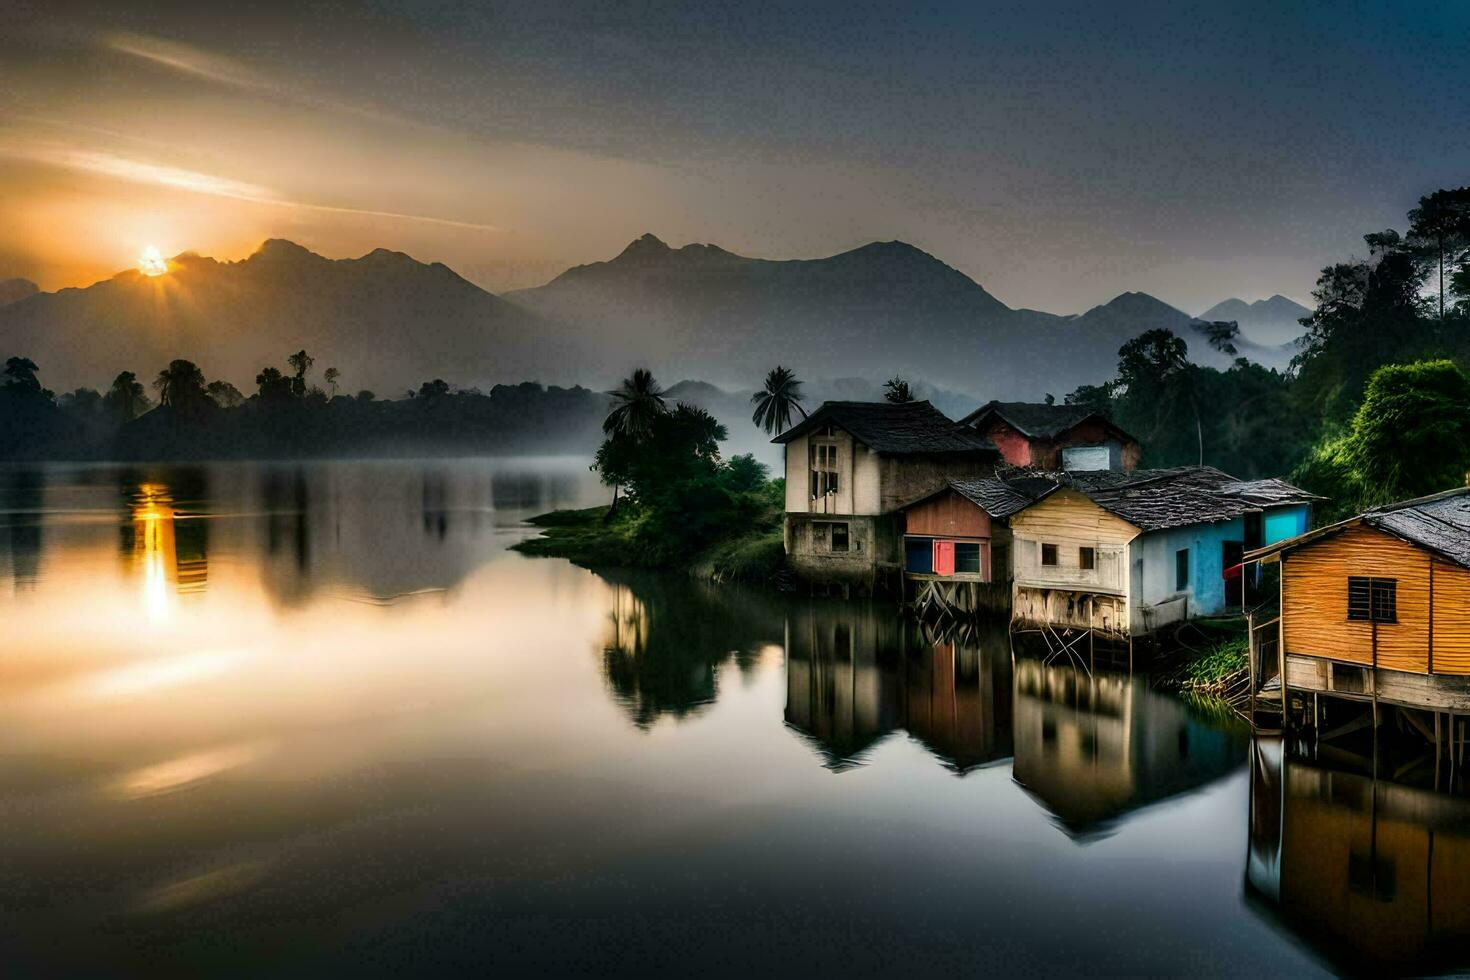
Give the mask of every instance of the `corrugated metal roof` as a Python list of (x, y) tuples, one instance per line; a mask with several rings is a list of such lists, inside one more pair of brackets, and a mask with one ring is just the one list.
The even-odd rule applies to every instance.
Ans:
[(775, 438), (772, 442), (785, 443), (828, 423), (839, 426), (874, 452), (893, 454), (998, 453), (998, 449), (987, 439), (950, 419), (927, 401), (901, 403), (828, 401), (800, 423)]

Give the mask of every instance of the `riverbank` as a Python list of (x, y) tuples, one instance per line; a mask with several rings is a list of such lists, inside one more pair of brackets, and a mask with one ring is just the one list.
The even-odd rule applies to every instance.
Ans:
[(1156, 686), (1197, 699), (1234, 708), (1247, 697), (1249, 681), (1248, 642), (1244, 618), (1194, 620), (1182, 625), (1171, 641), (1176, 650), (1155, 677)]
[(769, 584), (784, 566), (785, 558), (780, 515), (765, 508), (732, 533), (717, 536), (713, 542), (686, 554), (674, 554), (650, 540), (649, 515), (633, 505), (624, 504), (614, 514), (608, 506), (555, 511), (529, 518), (528, 523), (541, 529), (542, 533), (513, 545), (511, 549), (530, 556), (563, 558), (583, 567), (642, 567), (686, 572), (710, 581)]

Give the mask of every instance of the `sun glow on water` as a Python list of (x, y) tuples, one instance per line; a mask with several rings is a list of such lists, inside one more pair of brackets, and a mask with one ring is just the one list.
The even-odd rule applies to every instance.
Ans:
[(139, 259), (139, 270), (147, 276), (154, 277), (165, 274), (168, 270), (168, 266), (158, 247), (151, 245), (146, 247)]

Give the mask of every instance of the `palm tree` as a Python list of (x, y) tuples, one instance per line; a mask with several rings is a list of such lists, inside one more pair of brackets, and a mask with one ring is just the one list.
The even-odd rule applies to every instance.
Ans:
[(884, 383), (885, 399), (891, 403), (909, 403), (915, 400), (908, 382), (903, 378), (896, 376)]
[(605, 434), (627, 436), (637, 440), (645, 438), (651, 429), (654, 418), (665, 413), (667, 409), (664, 399), (665, 391), (655, 380), (651, 372), (645, 368), (639, 368), (616, 389), (607, 393), (613, 398), (614, 403), (603, 424)]
[(800, 390), (802, 384), (791, 369), (778, 365), (767, 374), (763, 390), (753, 394), (751, 400), (756, 407), (752, 417), (753, 423), (770, 435), (778, 434), (790, 427), (793, 407), (805, 419), (808, 415), (800, 403), (803, 398)]
[(124, 421), (130, 421), (145, 412), (150, 406), (143, 384), (138, 381), (134, 372), (122, 371), (114, 380), (103, 401)]
[(158, 392), (161, 405), (186, 410), (206, 400), (204, 374), (193, 362), (183, 359), (174, 359), (158, 376), (153, 385)]
[(288, 364), (295, 372), (292, 387), (293, 393), (298, 397), (304, 397), (306, 390), (305, 378), (314, 363), (314, 359), (303, 349), (287, 358)]

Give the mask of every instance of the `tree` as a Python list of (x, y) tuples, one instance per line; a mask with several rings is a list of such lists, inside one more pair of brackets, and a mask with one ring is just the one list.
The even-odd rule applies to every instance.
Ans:
[(206, 392), (203, 372), (192, 362), (185, 359), (174, 359), (155, 379), (154, 386), (162, 406), (170, 407), (180, 414), (191, 414), (209, 401)]
[(323, 377), (330, 390), (331, 396), (335, 398), (338, 391), (338, 385), (340, 377), (340, 371), (335, 367), (328, 367), (325, 371)]
[(374, 392), (367, 389), (363, 389), (358, 392), (356, 396), (356, 400), (361, 403), (368, 403), (374, 401), (376, 397)]
[(909, 403), (915, 400), (908, 382), (901, 377), (895, 376), (884, 383), (884, 398), (891, 403)]
[(1381, 366), (1368, 379), (1363, 400), (1344, 435), (1324, 440), (1294, 475), (1306, 487), (1329, 497), (1340, 516), (1378, 504), (1428, 494), (1462, 485), (1470, 465), (1470, 379), (1449, 359)]
[(450, 385), (442, 379), (435, 379), (421, 384), (417, 394), (420, 399), (436, 399), (446, 397), (450, 392)]
[(1212, 321), (1205, 323), (1201, 329), (1211, 347), (1217, 351), (1234, 358), (1238, 352), (1235, 342), (1238, 338), (1240, 331), (1237, 321)]
[(1117, 384), (1138, 407), (1151, 406), (1151, 430), (1158, 431), (1165, 419), (1176, 414), (1181, 402), (1188, 401), (1195, 417), (1197, 440), (1197, 463), (1203, 465), (1203, 427), (1194, 384), (1193, 370), (1188, 361), (1188, 344), (1167, 329), (1157, 328), (1146, 332), (1124, 344), (1119, 351), (1118, 376)]
[(130, 421), (147, 411), (150, 405), (144, 386), (132, 371), (122, 371), (116, 376), (104, 398), (105, 406), (123, 422)]
[(33, 394), (41, 394), (42, 388), (37, 377), (39, 366), (28, 357), (8, 357), (3, 373), (5, 379), (4, 385), (14, 393)]
[(216, 380), (206, 385), (206, 392), (212, 401), (221, 408), (234, 408), (244, 403), (244, 396), (232, 383), (222, 380)]
[(278, 407), (287, 404), (293, 400), (294, 394), (293, 382), (276, 367), (265, 367), (255, 377), (260, 403), (268, 407)]
[(604, 420), (603, 431), (609, 435), (617, 434), (629, 437), (636, 441), (646, 438), (651, 432), (654, 420), (667, 412), (664, 396), (665, 391), (655, 380), (651, 372), (645, 368), (637, 368), (630, 378), (624, 379), (618, 388), (607, 393), (613, 398), (613, 406)]
[(1442, 189), (1420, 199), (1418, 206), (1408, 213), (1410, 225), (1408, 239), (1411, 247), (1434, 260), (1438, 274), (1438, 316), (1442, 323), (1445, 316), (1445, 282), (1447, 259), (1451, 269), (1453, 287), (1458, 254), (1470, 248), (1470, 186), (1452, 190)]
[(297, 397), (304, 397), (307, 389), (306, 376), (314, 363), (314, 359), (303, 349), (287, 358), (288, 364), (295, 373), (292, 382), (292, 393)]
[(752, 395), (752, 402), (756, 407), (752, 417), (753, 423), (770, 435), (776, 435), (789, 428), (793, 409), (801, 413), (802, 419), (808, 416), (802, 405), (801, 382), (791, 369), (778, 365), (768, 373), (762, 390)]

